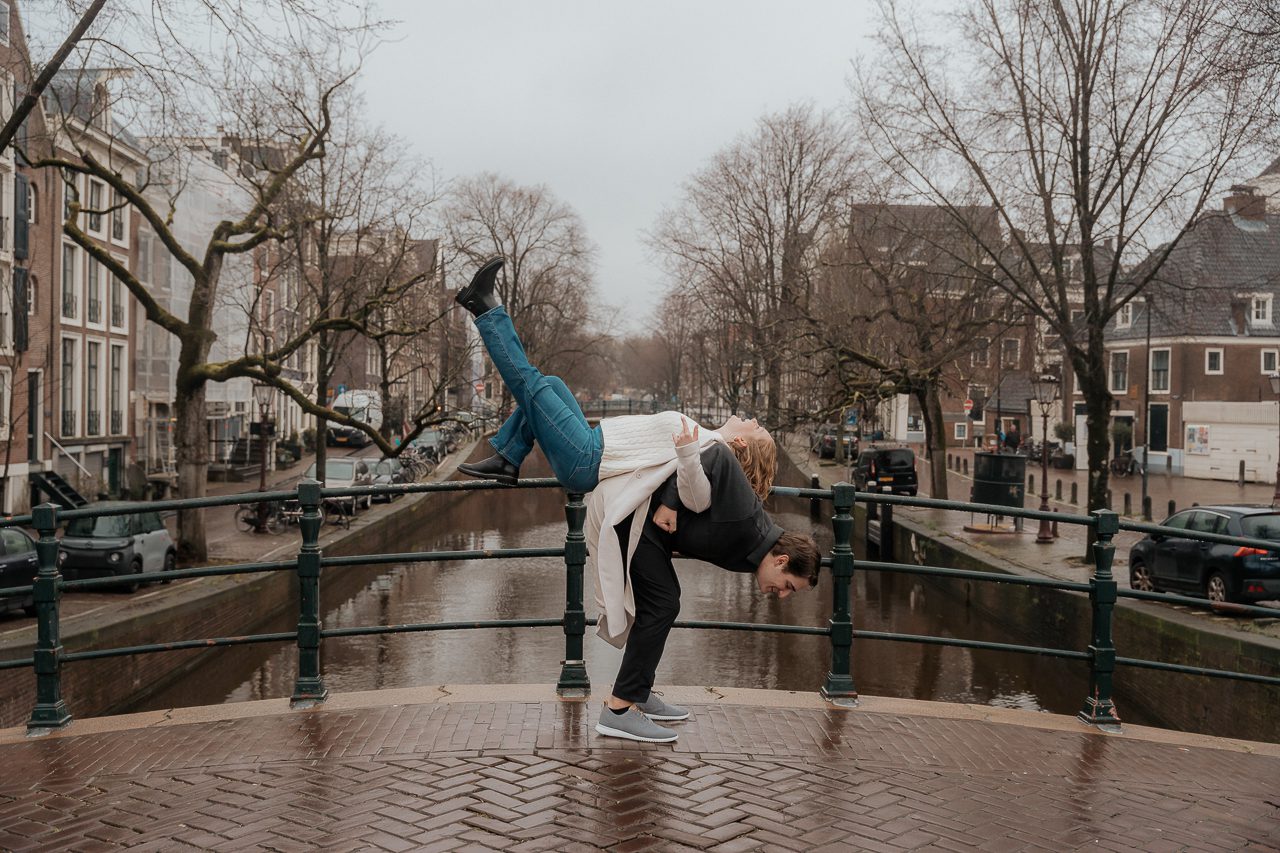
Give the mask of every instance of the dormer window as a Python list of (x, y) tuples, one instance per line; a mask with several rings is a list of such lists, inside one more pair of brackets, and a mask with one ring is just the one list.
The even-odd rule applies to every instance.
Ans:
[(1116, 316), (1116, 325), (1117, 329), (1126, 329), (1132, 327), (1132, 302), (1123, 304), (1119, 309)]
[(1250, 326), (1268, 326), (1272, 324), (1272, 294), (1256, 294), (1251, 297)]

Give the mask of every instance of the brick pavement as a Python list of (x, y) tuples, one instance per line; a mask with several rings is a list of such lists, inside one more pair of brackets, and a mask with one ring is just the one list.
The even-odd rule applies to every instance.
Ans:
[(66, 732), (31, 741), (17, 729), (0, 733), (0, 848), (8, 850), (600, 850), (1119, 850), (1275, 850), (1280, 843), (1280, 747), (1129, 727), (1124, 735), (1104, 735), (1067, 718), (1017, 711), (864, 697), (860, 709), (833, 709), (811, 695), (672, 687), (667, 698), (690, 703), (694, 713), (675, 745), (649, 745), (601, 738), (592, 731), (597, 703), (557, 702), (548, 687), (449, 687), (335, 696), (325, 708), (292, 712), (280, 701), (82, 721)]

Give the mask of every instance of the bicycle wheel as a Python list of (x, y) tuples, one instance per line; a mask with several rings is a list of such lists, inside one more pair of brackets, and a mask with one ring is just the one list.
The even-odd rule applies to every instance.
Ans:
[(268, 533), (275, 535), (282, 533), (286, 525), (278, 508), (270, 511), (267, 516), (265, 525)]
[(242, 507), (237, 510), (235, 518), (237, 528), (242, 532), (254, 532), (257, 528), (257, 510), (252, 507)]

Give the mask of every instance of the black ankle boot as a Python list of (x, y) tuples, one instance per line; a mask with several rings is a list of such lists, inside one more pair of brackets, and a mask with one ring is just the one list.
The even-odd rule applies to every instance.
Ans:
[(476, 317), (502, 305), (495, 292), (496, 276), (504, 264), (503, 257), (494, 257), (484, 263), (467, 286), (458, 292), (455, 300)]
[(494, 454), (493, 456), (475, 463), (464, 463), (459, 465), (457, 470), (462, 473), (473, 477), (492, 480), (507, 485), (514, 485), (518, 482), (519, 468), (498, 454)]

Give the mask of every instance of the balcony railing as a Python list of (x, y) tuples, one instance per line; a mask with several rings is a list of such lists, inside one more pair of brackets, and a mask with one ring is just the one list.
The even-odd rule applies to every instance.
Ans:
[(113, 435), (119, 435), (123, 433), (123, 415), (121, 411), (112, 411), (110, 414), (110, 433)]
[[(72, 718), (62, 695), (62, 667), (68, 663), (153, 653), (261, 643), (292, 642), (298, 646), (298, 665), (292, 698), (295, 705), (310, 706), (328, 697), (321, 667), (321, 644), (349, 637), (446, 630), (561, 627), (566, 642), (556, 691), (565, 696), (584, 696), (590, 687), (584, 657), (584, 629), (596, 623), (584, 613), (585, 507), (582, 494), (568, 493), (565, 508), (567, 531), (564, 547), (394, 553), (323, 557), (319, 544), (324, 505), (334, 499), (436, 492), (560, 488), (554, 479), (529, 479), (512, 488), (482, 481), (329, 488), (309, 479), (290, 490), (64, 510), (47, 502), (28, 515), (3, 519), (0, 526), (29, 525), (39, 532), (39, 570), (32, 584), (0, 590), (0, 597), (33, 595), (37, 612), (37, 639), (32, 656), (0, 660), (0, 670), (29, 667), (35, 670), (36, 701), (27, 727), (35, 733), (65, 726)], [(774, 496), (833, 502), (833, 549), (821, 564), (830, 571), (831, 615), (824, 625), (786, 625), (707, 621), (677, 621), (674, 627), (797, 634), (829, 638), (831, 665), (819, 692), (828, 700), (848, 703), (855, 699), (851, 652), (854, 640), (904, 642), (1065, 659), (1088, 667), (1088, 684), (1078, 716), (1084, 722), (1113, 730), (1121, 725), (1112, 699), (1116, 666), (1280, 686), (1280, 677), (1117, 656), (1112, 630), (1116, 598), (1156, 601), (1246, 615), (1276, 617), (1277, 609), (1241, 604), (1222, 605), (1200, 599), (1120, 588), (1112, 572), (1116, 535), (1121, 529), (1273, 551), (1279, 546), (1273, 541), (1194, 532), (1120, 520), (1118, 513), (1101, 509), (1088, 516), (940, 500), (860, 493), (847, 483), (828, 489), (773, 488)], [(297, 572), (299, 611), (296, 630), (243, 636), (172, 639), (129, 647), (64, 650), (58, 641), (61, 592), (116, 587), (119, 577), (64, 580), (59, 572), (57, 531), (66, 520), (81, 518), (265, 503), (275, 513), (286, 500), (299, 503), (301, 542), (296, 556), (287, 560), (142, 573), (130, 577), (140, 583), (254, 573)], [(322, 628), (319, 611), (321, 568), (479, 560), (511, 561), (562, 556), (566, 570), (566, 608), (558, 618), (505, 619)], [(1085, 650), (855, 629), (851, 601), (856, 570), (924, 576), (1066, 591), (1087, 597), (1091, 615), (1091, 638)], [(892, 561), (895, 506), (912, 506), (1086, 526), (1095, 534), (1093, 576), (1085, 583)], [(852, 550), (855, 501), (879, 510), (881, 560), (856, 561)], [(1059, 602), (1037, 594), (1036, 603), (1054, 609)], [(1044, 619), (1062, 618), (1060, 611), (1050, 610)]]
[(101, 434), (101, 412), (92, 410), (87, 413), (87, 424), (86, 435), (97, 435)]
[(113, 304), (111, 307), (111, 322), (112, 326), (119, 328), (124, 326), (124, 309), (122, 305), (118, 304)]
[(76, 431), (76, 413), (73, 411), (64, 411), (61, 415), (61, 435), (64, 437), (74, 436)]
[(62, 317), (70, 319), (74, 319), (77, 315), (77, 299), (76, 294), (69, 292), (62, 293)]
[(87, 302), (87, 321), (91, 323), (97, 323), (101, 322), (101, 311), (102, 305), (101, 300), (91, 297)]

